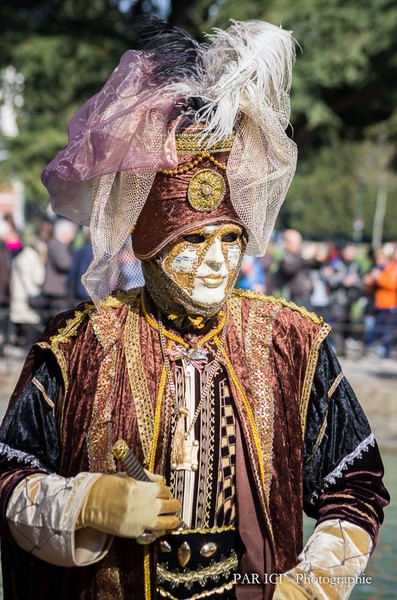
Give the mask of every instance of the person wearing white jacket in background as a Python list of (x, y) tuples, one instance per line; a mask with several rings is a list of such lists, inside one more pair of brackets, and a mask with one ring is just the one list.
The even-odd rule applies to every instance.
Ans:
[(40, 296), (45, 274), (45, 263), (46, 247), (44, 243), (39, 240), (35, 240), (30, 245), (26, 245), (19, 255), (15, 258), (12, 264), (11, 283), (10, 320), (14, 324), (16, 337), (18, 345), (28, 348), (36, 341), (41, 329), (41, 318), (39, 312), (30, 306), (30, 299)]

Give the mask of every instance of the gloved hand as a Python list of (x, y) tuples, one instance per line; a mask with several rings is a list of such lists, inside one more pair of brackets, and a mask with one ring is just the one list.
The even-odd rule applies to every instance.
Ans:
[(146, 472), (153, 481), (149, 482), (138, 481), (124, 474), (110, 475), (102, 475), (92, 486), (81, 511), (76, 525), (76, 529), (88, 527), (113, 535), (121, 537), (136, 538), (145, 530), (150, 530), (158, 537), (162, 535), (167, 531), (177, 528), (179, 524), (179, 519), (175, 514), (181, 507), (178, 501), (170, 497), (170, 488), (157, 481), (163, 478)]

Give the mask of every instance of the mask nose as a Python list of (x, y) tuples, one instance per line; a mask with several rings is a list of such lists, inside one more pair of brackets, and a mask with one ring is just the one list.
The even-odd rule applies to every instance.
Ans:
[(221, 269), (225, 261), (223, 255), (221, 243), (219, 239), (215, 239), (208, 250), (204, 258), (204, 262), (215, 272), (219, 272)]

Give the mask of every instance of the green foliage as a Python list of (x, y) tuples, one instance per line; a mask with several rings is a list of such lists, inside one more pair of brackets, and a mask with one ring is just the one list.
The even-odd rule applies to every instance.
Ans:
[(306, 161), (299, 164), (296, 176), (292, 184), (280, 216), (280, 224), (286, 224), (300, 231), (304, 237), (321, 240), (332, 238), (336, 232), (339, 237), (349, 239), (352, 235), (352, 225), (354, 213), (356, 186), (351, 170), (352, 160), (348, 150), (335, 145), (331, 147), (325, 147)]
[[(365, 221), (362, 233), (364, 241), (371, 241), (376, 202), (382, 172), (386, 166), (382, 162), (385, 149), (380, 149), (376, 145), (336, 141), (329, 146), (324, 146), (317, 152), (312, 152), (304, 161), (299, 161), (297, 171), (276, 225), (280, 229), (291, 227), (297, 229), (308, 239), (325, 240), (336, 238), (343, 240), (353, 239), (353, 222), (357, 217)], [(396, 197), (397, 189), (396, 180), (386, 173), (389, 193), (384, 226), (385, 239), (396, 239), (397, 208)]]
[(397, 63), (397, 4), (388, 0), (369, 0), (364, 3), (360, 0), (301, 0), (294, 2), (283, 0), (264, 2), (257, 0), (242, 3), (238, 0), (217, 1), (213, 19), (207, 19), (207, 26), (226, 26), (229, 18), (244, 19), (254, 18), (268, 20), (292, 31), (299, 45), (292, 89), (292, 121), (295, 127), (297, 139), (304, 151), (316, 144), (329, 144), (336, 132), (343, 138), (353, 137), (361, 139), (366, 126), (383, 121), (396, 119), (397, 93), (397, 81), (395, 76)]
[[(9, 139), (7, 147), (9, 154), (9, 159), (5, 162), (0, 164), (0, 181), (9, 177), (20, 178), (23, 180), (25, 187), (25, 194), (28, 201), (38, 202), (44, 207), (48, 200), (47, 192), (41, 183), (41, 173), (44, 167), (62, 146), (65, 145), (66, 139), (64, 128), (56, 128), (48, 125), (37, 130), (36, 132), (30, 129), (21, 133), (18, 137)], [(34, 137), (35, 143), (33, 143), (32, 135)]]
[(304, 122), (309, 130), (321, 129), (332, 133), (338, 126), (342, 135), (362, 135), (363, 126), (389, 118), (395, 109), (397, 97), (395, 76), (397, 41), (395, 34), (397, 23), (397, 5), (389, 0), (370, 0), (364, 4), (359, 0), (301, 0), (295, 3), (277, 2), (277, 10), (284, 27), (291, 29), (302, 48), (296, 64), (293, 90), (294, 112), (298, 123)]
[(30, 120), (40, 115), (50, 113), (59, 117), (72, 113), (80, 103), (98, 90), (118, 61), (120, 54), (124, 51), (125, 47), (113, 40), (101, 39), (81, 39), (64, 35), (43, 36), (33, 35), (27, 39), (17, 47), (14, 56), (14, 66), (23, 72), (26, 81), (25, 90), (25, 97), (27, 101), (27, 109), (26, 118)]
[[(302, 49), (298, 51), (292, 90), (292, 122), (300, 156), (298, 171), (278, 221), (278, 227), (297, 227), (306, 237), (322, 239), (337, 237), (351, 238), (353, 218), (364, 217), (364, 239), (371, 239), (376, 200), (380, 185), (386, 185), (388, 198), (384, 232), (388, 238), (396, 238), (397, 206), (393, 169), (396, 164), (397, 106), (397, 80), (395, 76), (397, 64), (397, 4), (389, 0), (312, 0), (302, 0), (292, 3), (286, 0), (190, 0), (171, 0), (169, 20), (188, 29), (199, 39), (214, 26), (227, 27), (229, 20), (264, 19), (292, 30)], [(3, 0), (0, 6), (0, 70), (11, 63), (25, 78), (24, 105), (18, 113), (19, 137), (0, 141), (0, 145), (8, 149), (9, 159), (0, 163), (0, 181), (17, 175), (24, 183), (29, 202), (46, 203), (47, 194), (40, 182), (40, 172), (67, 140), (66, 123), (84, 101), (100, 89), (126, 49), (133, 46), (132, 17), (161, 9), (165, 4), (158, 0)]]
[[(9, 159), (0, 164), (0, 177), (4, 178), (17, 176), (24, 182), (26, 196), (29, 202), (47, 203), (48, 199), (47, 193), (40, 181), (40, 174), (44, 167), (67, 141), (66, 124), (70, 118), (85, 101), (100, 89), (128, 46), (126, 29), (121, 33), (121, 15), (116, 9), (105, 2), (54, 2), (42, 3), (41, 10), (37, 7), (35, 12), (29, 13), (32, 19), (29, 24), (21, 18), (22, 9), (14, 11), (14, 29), (8, 37), (13, 40), (12, 50), (8, 48), (8, 61), (25, 77), (24, 104), (18, 115), (19, 136), (14, 139), (4, 139), (3, 144), (9, 153)], [(12, 9), (6, 6), (9, 15)]]

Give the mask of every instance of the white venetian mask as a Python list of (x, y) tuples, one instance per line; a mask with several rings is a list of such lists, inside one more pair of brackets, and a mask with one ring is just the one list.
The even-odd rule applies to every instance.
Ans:
[(221, 303), (227, 296), (234, 283), (238, 273), (243, 249), (243, 228), (235, 224), (228, 223), (219, 225), (209, 225), (192, 230), (160, 255), (160, 264), (162, 269), (193, 301), (205, 306), (209, 306)]

